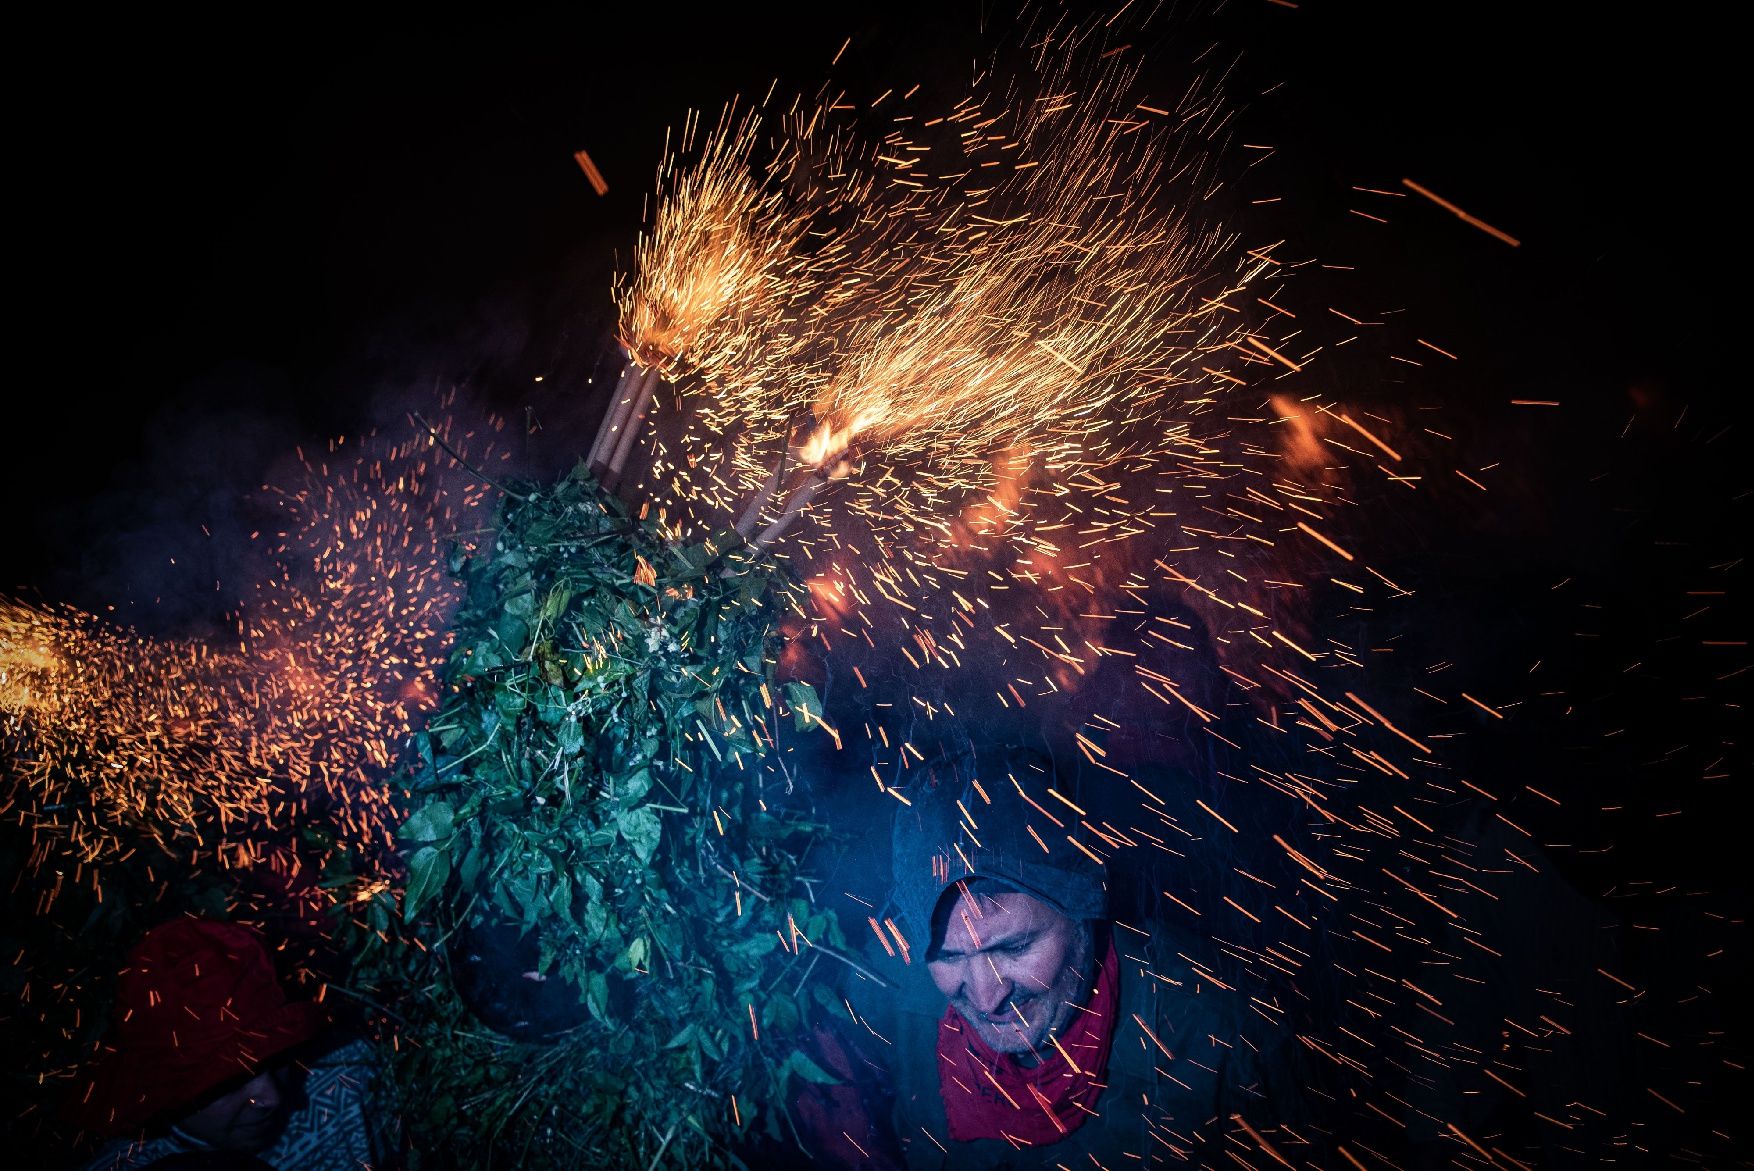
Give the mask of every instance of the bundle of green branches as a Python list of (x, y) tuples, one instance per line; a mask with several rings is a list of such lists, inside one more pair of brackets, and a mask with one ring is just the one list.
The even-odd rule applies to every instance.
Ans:
[[(582, 466), (555, 484), (505, 494), (494, 535), (452, 563), (467, 585), (439, 711), (414, 742), (419, 759), (402, 838), (409, 873), (399, 918), (392, 893), (361, 891), (356, 907), (363, 945), (354, 991), (390, 1006), (401, 1024), (395, 1047), (412, 1163), (418, 1167), (507, 1165), (561, 1167), (739, 1166), (756, 1143), (789, 1141), (784, 1107), (792, 1078), (831, 1080), (797, 1048), (812, 1015), (837, 1004), (812, 970), (844, 944), (833, 916), (810, 897), (804, 856), (823, 839), (783, 766), (785, 738), (822, 721), (816, 694), (805, 684), (775, 684), (779, 620), (799, 588), (785, 570), (730, 531), (697, 543), (675, 543), (625, 510)], [(535, 1022), (503, 1020), (505, 1001), (535, 1002)]]

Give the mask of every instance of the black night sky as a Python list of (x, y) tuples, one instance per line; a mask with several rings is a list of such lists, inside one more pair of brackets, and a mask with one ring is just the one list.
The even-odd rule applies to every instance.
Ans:
[[(0, 475), (12, 530), (0, 547), (0, 593), (108, 613), (151, 634), (219, 631), (251, 582), (252, 492), (332, 436), (397, 425), (437, 388), (462, 387), (465, 409), (505, 416), (514, 457), (533, 474), (567, 467), (589, 442), (616, 371), (610, 279), (629, 254), (668, 125), (768, 87), (811, 93), (829, 76), (856, 99), (898, 84), (962, 86), (1005, 10), (991, 0), (933, 4), (638, 6), (569, 14), (347, 15), (68, 17), (13, 46), (38, 79), (13, 111), (15, 357)], [(1167, 94), (1198, 45), (1232, 58), (1239, 141), (1277, 148), (1228, 192), (1220, 216), (1254, 240), (1283, 240), (1335, 267), (1310, 277), (1307, 299), (1406, 317), (1464, 361), (1407, 375), (1364, 361), (1313, 372), (1316, 387), (1363, 401), (1432, 403), (1494, 489), (1463, 509), (1396, 500), (1382, 511), (1383, 539), (1427, 600), (1405, 643), (1475, 679), (1503, 678), (1544, 659), (1605, 730), (1624, 727), (1623, 771), (1602, 777), (1591, 812), (1553, 820), (1556, 866), (1592, 899), (1643, 881), (1711, 891), (1729, 951), (1707, 981), (1724, 992), (1747, 979), (1745, 675), (1747, 489), (1739, 413), (1742, 338), (1730, 293), (1742, 231), (1729, 36), (1704, 9), (1640, 10), (1492, 3), (1466, 6), (1233, 0), (1215, 12), (1161, 17), (1144, 76)], [(1490, 760), (1524, 760), (1529, 776), (1500, 778), (1508, 790), (1570, 768), (1561, 743), (1540, 722), (1512, 731)], [(1370, 197), (1356, 188), (1402, 191), (1408, 177), (1523, 241), (1513, 249), (1417, 197)], [(1650, 966), (1692, 928), (1660, 908), (1646, 916), (1670, 934), (1632, 945)], [(611, 188), (597, 197), (571, 156), (588, 149)], [(1677, 778), (1659, 767), (1677, 749), (1706, 768)], [(1747, 1007), (1723, 1004), (1725, 1025), (1747, 1043)], [(1614, 851), (1567, 853), (1567, 834)]]
[[(804, 7), (727, 7), (647, 22), (628, 14), (377, 22), (291, 20), (252, 28), (144, 17), (43, 38), (48, 93), (23, 125), (24, 207), (15, 217), (26, 266), (23, 345), (41, 359), (14, 389), (5, 489), (19, 527), (0, 562), (0, 581), (88, 605), (140, 601), (166, 581), (140, 563), (149, 551), (116, 538), (148, 522), (142, 510), (195, 527), (213, 501), (254, 485), (284, 448), (380, 422), (383, 401), (426, 386), (462, 384), (507, 415), (531, 408), (550, 430), (588, 426), (599, 404), (578, 386), (603, 358), (616, 254), (626, 257), (668, 124), (770, 83), (813, 92), (845, 37), (853, 42), (834, 77), (852, 94), (905, 78), (967, 80), (992, 6), (855, 6), (834, 17)], [(1727, 403), (1728, 306), (1713, 293), (1732, 238), (1720, 41), (1710, 28), (1539, 15), (1507, 3), (1444, 16), (1400, 4), (1274, 6), (1264, 1), (1166, 25), (1163, 82), (1200, 37), (1242, 58), (1231, 89), (1245, 105), (1242, 137), (1280, 148), (1257, 187), (1282, 201), (1251, 211), (1250, 234), (1307, 241), (1307, 253), (1356, 267), (1373, 308), (1407, 308), (1468, 353), (1482, 396), (1560, 398), (1619, 417), (1632, 384), (1702, 419)], [(1350, 216), (1355, 186), (1388, 188), (1411, 177), (1526, 241), (1514, 251), (1404, 199), (1388, 227)], [(596, 157), (612, 189), (597, 199), (570, 158), (581, 147)], [(1553, 470), (1557, 489), (1571, 491), (1586, 463)]]

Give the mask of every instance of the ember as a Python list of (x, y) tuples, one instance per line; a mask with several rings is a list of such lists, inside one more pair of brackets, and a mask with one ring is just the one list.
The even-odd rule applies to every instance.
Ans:
[[(1674, 342), (1729, 334), (1705, 281), (1721, 137), (1700, 115), (1725, 105), (1665, 27), (1548, 34), (1508, 8), (1430, 30), (1393, 5), (1331, 13), (1280, 3), (1172, 14), (1125, 5), (774, 21), (749, 13), (592, 15), (590, 63), (557, 25), (454, 44), (397, 31), (351, 66), (315, 45), (316, 81), (230, 83), (186, 59), (199, 102), (130, 84), (169, 143), (164, 214), (100, 265), (142, 316), (91, 380), (131, 392), (16, 438), (22, 553), (0, 596), (0, 847), (8, 878), (8, 1136), (26, 1162), (180, 1154), (199, 1103), (177, 1100), (124, 1136), (69, 1129), (128, 1045), (109, 1017), (125, 958), (152, 926), (187, 916), (248, 924), (282, 969), (256, 991), (319, 1005), (376, 1071), (382, 1165), (567, 1167), (1235, 1164), (1299, 1169), (1747, 1163), (1746, 883), (1739, 874), (1748, 646), (1727, 349)], [(237, 149), (268, 128), (312, 157), (269, 182)], [(280, 1119), (250, 1148), (272, 1166), (302, 1166)]]

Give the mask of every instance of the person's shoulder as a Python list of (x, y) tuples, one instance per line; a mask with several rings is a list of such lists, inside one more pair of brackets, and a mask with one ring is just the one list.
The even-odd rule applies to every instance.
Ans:
[(284, 1171), (340, 1171), (372, 1165), (373, 1144), (367, 1097), (373, 1080), (380, 1071), (379, 1054), (369, 1041), (352, 1038), (330, 1048), (306, 1061), (305, 1105), (289, 1119), (286, 1130), (264, 1159)]
[(1261, 1048), (1256, 1005), (1287, 1006), (1288, 996), (1264, 985), (1250, 967), (1227, 953), (1221, 943), (1192, 930), (1172, 929), (1154, 933), (1150, 940), (1115, 940), (1120, 966), (1117, 1032), (1130, 1038), (1139, 1071), (1147, 1076), (1158, 1055), (1178, 1061), (1186, 1055), (1202, 1066), (1253, 1064)]
[(382, 1066), (381, 1054), (373, 1043), (363, 1038), (353, 1038), (325, 1049), (304, 1063), (310, 1082), (333, 1080), (348, 1081), (367, 1079), (376, 1075)]
[(344, 1038), (326, 1047), (308, 1063), (310, 1068), (376, 1067), (380, 1062), (379, 1050), (374, 1043), (363, 1037)]
[(1159, 925), (1147, 937), (1118, 929), (1112, 941), (1120, 964), (1123, 986), (1148, 993), (1176, 990), (1189, 994), (1203, 994), (1208, 988), (1223, 991), (1232, 986), (1223, 949), (1211, 937), (1178, 925)]

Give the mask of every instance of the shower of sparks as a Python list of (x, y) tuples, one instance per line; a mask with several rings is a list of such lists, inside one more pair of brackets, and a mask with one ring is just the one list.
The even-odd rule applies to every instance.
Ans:
[[(1298, 374), (1317, 355), (1278, 288), (1294, 264), (1199, 222), (1190, 211), (1221, 184), (1217, 162), (1230, 114), (1211, 80), (1199, 77), (1178, 103), (1141, 102), (1136, 67), (1074, 32), (1039, 41), (1032, 68), (1003, 92), (976, 92), (941, 111), (873, 101), (891, 121), (871, 148), (856, 147), (855, 106), (839, 94), (770, 119), (729, 109), (697, 152), (692, 117), (662, 168), (656, 213), (620, 293), (623, 342), (639, 363), (657, 364), (679, 382), (687, 410), (679, 434), (655, 438), (647, 478), (636, 490), (667, 523), (734, 509), (789, 465), (792, 494), (772, 492), (767, 518), (804, 503), (835, 520), (793, 543), (811, 561), (830, 557), (844, 587), (833, 626), (870, 642), (869, 622), (848, 599), (882, 596), (926, 661), (949, 667), (967, 653), (977, 605), (998, 639), (1041, 647), (1059, 687), (1081, 676), (1105, 638), (1072, 595), (1146, 589), (1159, 573), (1193, 594), (1230, 634), (1288, 659), (1303, 656), (1295, 569), (1310, 556), (1286, 517), (1346, 504), (1344, 478), (1288, 465), (1261, 388)], [(1054, 632), (1025, 631), (983, 587), (994, 580), (1026, 589)], [(957, 604), (921, 606), (960, 582)]]
[[(1224, 299), (1238, 291), (1211, 270), (1223, 253), (1219, 236), (1198, 234), (1178, 212), (1154, 208), (1171, 143), (1136, 118), (1119, 118), (1132, 78), (1118, 69), (1071, 91), (1069, 79), (1053, 78), (1047, 94), (1015, 103), (995, 120), (971, 103), (945, 122), (1009, 127), (998, 151), (1012, 150), (993, 186), (966, 193), (930, 225), (934, 237), (924, 246), (907, 241), (920, 256), (886, 299), (870, 304), (846, 330), (842, 359), (812, 404), (817, 425), (844, 445), (862, 441), (891, 461), (913, 461), (951, 482), (981, 483), (989, 477), (994, 450), (1033, 446), (1061, 472), (1112, 461), (1140, 437), (1172, 434), (1193, 386), (1207, 380), (1198, 367), (1200, 356), (1227, 343), (1240, 327), (1226, 319)], [(1246, 261), (1237, 287), (1260, 274), (1266, 262)], [(970, 133), (981, 141), (971, 159), (997, 135)]]
[[(1026, 727), (1042, 706), (1076, 699), (1085, 713), (1071, 741), (1109, 793), (1088, 813), (1059, 790), (1009, 777), (1040, 840), (1057, 834), (1102, 860), (1175, 858), (1162, 920), (1194, 916), (1224, 956), (1191, 974), (1349, 1088), (1341, 1154), (1367, 1146), (1365, 1125), (1432, 1127), (1471, 1165), (1522, 1166), (1448, 1101), (1537, 1091), (1539, 1063), (1590, 1019), (1577, 985), (1499, 1002), (1477, 975), (1517, 947), (1506, 911), (1541, 873), (1531, 823), (1562, 799), (1454, 774), (1442, 752), (1477, 714), (1495, 723), (1519, 718), (1506, 694), (1444, 685), (1441, 662), (1408, 694), (1390, 693), (1371, 664), (1397, 648), (1342, 641), (1339, 622), (1411, 599), (1361, 506), (1360, 486), (1432, 499), (1494, 485), (1486, 467), (1457, 467), (1456, 443), (1404, 412), (1374, 413), (1311, 387), (1308, 371), (1379, 324), (1362, 307), (1307, 303), (1287, 274), (1307, 264), (1282, 243), (1253, 248), (1187, 214), (1216, 188), (1228, 110), (1209, 82), (1158, 106), (1142, 100), (1124, 56), (1091, 56), (1077, 35), (1041, 40), (1033, 79), (935, 111), (880, 98), (861, 111), (839, 94), (778, 110), (729, 108), (709, 132), (692, 116), (660, 168), (654, 216), (616, 293), (624, 348), (678, 385), (688, 413), (656, 433), (636, 497), (671, 532), (737, 513), (764, 481), (821, 494), (783, 552), (808, 576), (811, 604), (792, 621), (790, 656), (827, 655), (865, 693), (880, 671), (905, 680), (905, 697), (834, 726), (838, 754), (887, 802), (925, 761), (917, 729), (981, 703)], [(88, 885), (144, 835), (194, 865), (275, 870), (312, 903), (350, 896), (319, 891), (290, 839), (315, 810), (345, 847), (382, 861), (390, 851), (392, 755), (432, 696), (452, 594), (440, 546), (481, 503), (484, 487), (443, 488), (425, 442), (360, 457), (334, 449), (285, 500), (284, 575), (262, 585), (232, 649), (145, 639), (81, 614), (0, 600), (0, 749), (11, 765), (5, 807), (33, 832), (38, 914), (69, 886)], [(1163, 782), (1113, 745), (1155, 721), (1184, 729), (1194, 757), (1231, 760), (1216, 790)], [(1329, 1019), (1297, 1020), (1275, 990), (1315, 973), (1347, 982), (1343, 1006)], [(1621, 1144), (1603, 1108), (1579, 1099), (1533, 1118), (1599, 1150)], [(1646, 1110), (1675, 1112), (1693, 1080), (1654, 1065)], [(1585, 990), (1634, 1006), (1648, 991), (1602, 969)], [(1402, 338), (1398, 363), (1459, 360), (1430, 340)], [(886, 953), (910, 961), (896, 924), (861, 911)], [(1250, 870), (1203, 843), (1256, 837)], [(1297, 1151), (1236, 1115), (1250, 1150)], [(1252, 734), (1281, 753), (1245, 754), (1227, 689)], [(881, 107), (889, 128), (863, 146), (856, 123)], [(1412, 1101), (1385, 1087), (1440, 1086)]]
[[(39, 872), (47, 862), (73, 861), (94, 884), (105, 865), (143, 834), (162, 847), (180, 838), (197, 849), (223, 837), (229, 822), (267, 816), (269, 795), (276, 789), (276, 751), (253, 717), (255, 710), (273, 710), (278, 690), (273, 681), (253, 677), (241, 655), (216, 653), (200, 643), (147, 640), (75, 612), (0, 600), (0, 717), (5, 718), (12, 790), (8, 803), (36, 823)], [(54, 897), (45, 886), (39, 913), (49, 912)]]
[[(1140, 113), (1135, 70), (1114, 57), (1086, 76), (1075, 66), (1085, 48), (1077, 37), (1043, 43), (1034, 76), (1005, 94), (970, 95), (935, 117), (901, 100), (875, 145), (862, 148), (839, 96), (770, 119), (729, 109), (697, 152), (693, 117), (661, 171), (657, 210), (619, 293), (623, 341), (637, 362), (659, 365), (685, 388), (693, 424), (673, 463), (698, 470), (681, 490), (723, 507), (760, 483), (777, 457), (776, 440), (794, 442), (796, 462), (824, 469), (848, 453), (906, 475), (854, 475), (843, 492), (891, 515), (941, 517), (949, 500), (991, 487), (995, 453), (1026, 451), (1055, 477), (1182, 445), (1186, 424), (1243, 381), (1222, 366), (1287, 358), (1249, 330), (1240, 292), (1276, 276), (1270, 248), (1244, 252), (1223, 231), (1199, 225), (1190, 211), (1216, 184), (1212, 159), (1228, 118), (1207, 85), (1195, 86), (1174, 110)], [(713, 453), (712, 442), (735, 436), (730, 452)]]
[(823, 183), (820, 172), (842, 173), (844, 146), (816, 120), (799, 128), (797, 111), (770, 119), (792, 130), (779, 132), (781, 147), (758, 165), (756, 155), (766, 143), (764, 111), (725, 109), (714, 129), (703, 134), (698, 115), (691, 115), (678, 137), (675, 154), (667, 150), (659, 174), (659, 211), (635, 249), (633, 276), (616, 283), (622, 345), (642, 363), (673, 375), (688, 374), (720, 386), (722, 401), (712, 417), (748, 425), (765, 421), (781, 403), (766, 388), (775, 378), (796, 377), (803, 338), (792, 319), (800, 304), (821, 294), (823, 259), (801, 253), (813, 218), (831, 215), (858, 192), (854, 183)]
[[(146, 637), (86, 613), (0, 598), (0, 801), (29, 844), (19, 878), (30, 882), (33, 915), (74, 923), (116, 898), (156, 901), (168, 884), (203, 876), (230, 892), (234, 911), (246, 920), (261, 912), (320, 924), (322, 911), (392, 882), (398, 758), (413, 723), (432, 707), (456, 590), (444, 564), (445, 546), (482, 502), (486, 488), (466, 482), (424, 433), (410, 440), (335, 444), (320, 458), (306, 460), (303, 482), (277, 491), (284, 528), (262, 535), (281, 570), (247, 601), (232, 645)], [(49, 954), (17, 957), (17, 963), (44, 966), (24, 987), (43, 984), (31, 1006), (45, 1012), (79, 990)], [(325, 865), (343, 857), (355, 881), (344, 890), (322, 886)], [(144, 860), (146, 889), (134, 890), (120, 871)]]
[[(1164, 909), (1205, 919), (1238, 975), (1211, 981), (1275, 1027), (1288, 1027), (1279, 989), (1315, 964), (1354, 986), (1334, 1019), (1303, 1021), (1282, 1039), (1349, 1086), (1363, 1124), (1341, 1130), (1370, 1152), (1369, 1126), (1426, 1127), (1494, 1166), (1523, 1165), (1501, 1147), (1480, 1148), (1465, 1113), (1435, 1114), (1387, 1086), (1451, 1085), (1462, 1099), (1509, 1100), (1531, 1121), (1605, 1150), (1621, 1140), (1591, 1102), (1528, 1104), (1545, 1055), (1573, 1034), (1595, 980), (1496, 1000), (1479, 973), (1530, 944), (1505, 912), (1534, 883), (1552, 893), (1529, 820), (1559, 799), (1503, 793), (1453, 774), (1442, 753), (1471, 710), (1504, 720), (1505, 710), (1431, 678), (1402, 696), (1406, 676), (1371, 667), (1397, 648), (1342, 640), (1343, 623), (1412, 599), (1359, 502), (1365, 487), (1415, 493), (1446, 508), (1457, 483), (1488, 491), (1487, 469), (1455, 466), (1455, 441), (1401, 411), (1345, 403), (1310, 386), (1307, 372), (1338, 347), (1376, 335), (1406, 367), (1459, 358), (1425, 338), (1400, 337), (1358, 306), (1307, 303), (1290, 274), (1310, 263), (1282, 243), (1251, 248), (1184, 215), (1215, 187), (1226, 104), (1196, 83), (1179, 104), (1138, 102), (1120, 55), (1075, 67), (1078, 34), (1042, 40), (1034, 82), (935, 112), (877, 99), (896, 119), (870, 151), (845, 147), (801, 189), (750, 168), (757, 153), (802, 159), (785, 134), (855, 110), (841, 95), (762, 142), (667, 162), (667, 175), (738, 173), (751, 210), (725, 240), (759, 240), (760, 298), (742, 315), (711, 295), (699, 300), (701, 346), (656, 347), (688, 406), (675, 432), (654, 435), (641, 498), (674, 527), (735, 512), (765, 478), (787, 472), (819, 523), (794, 530), (787, 552), (809, 576), (811, 604), (790, 633), (870, 692), (866, 672), (906, 678), (905, 700), (864, 704), (867, 722), (836, 735), (890, 797), (926, 759), (909, 738), (940, 715), (975, 709), (970, 677), (994, 689), (983, 710), (1018, 713), (1076, 695), (1087, 714), (1074, 741), (1092, 770), (1137, 800), (1130, 821), (1089, 821), (1073, 844), (1107, 858), (1168, 853), (1184, 875)], [(1252, 812), (1241, 828), (1189, 789), (1133, 776), (1102, 747), (1153, 713), (1205, 752), (1237, 753), (1222, 780)], [(681, 288), (695, 257), (678, 244), (709, 237), (700, 202), (663, 197), (632, 280)], [(1194, 842), (1265, 827), (1269, 862), (1229, 869)], [(1284, 750), (1246, 754), (1223, 691), (1247, 704), (1255, 736)], [(636, 361), (652, 365), (654, 352), (623, 302), (623, 335)], [(1067, 828), (1018, 786), (1044, 836)], [(1683, 1109), (1653, 1086), (1655, 1109)], [(1251, 1144), (1281, 1157), (1244, 1121)], [(1214, 652), (1223, 683), (1204, 677)], [(1500, 1028), (1512, 1039), (1485, 1057)]]
[(275, 535), (280, 574), (261, 584), (242, 617), (237, 645), (222, 651), (200, 641), (149, 639), (85, 614), (0, 599), (0, 699), (10, 754), (42, 830), (45, 856), (67, 849), (89, 867), (126, 848), (143, 832), (167, 841), (182, 835), (199, 851), (211, 830), (243, 847), (253, 839), (224, 832), (234, 823), (255, 833), (294, 830), (283, 809), (328, 811), (344, 844), (380, 857), (391, 847), (387, 777), (412, 721), (436, 700), (432, 681), (442, 660), (455, 587), (443, 565), (443, 547), (484, 489), (448, 487), (424, 436), (398, 445), (367, 440), (358, 455), (337, 443), (323, 459), (307, 461), (304, 483), (279, 493), (287, 528)]

